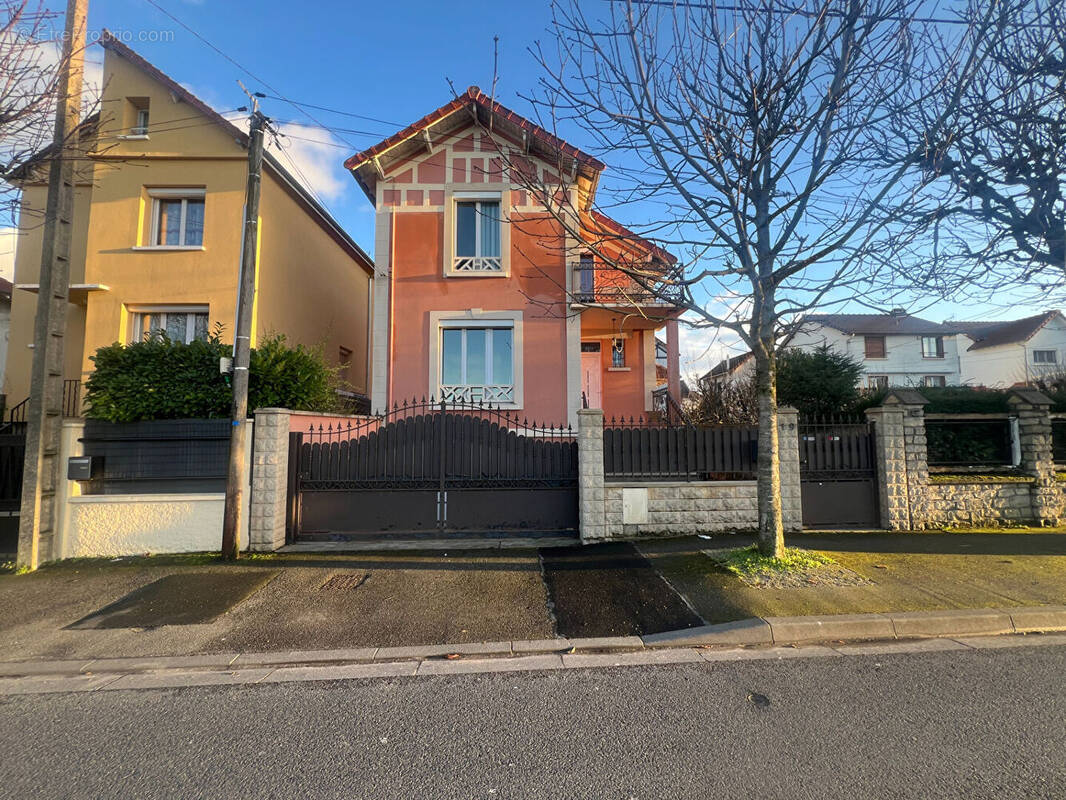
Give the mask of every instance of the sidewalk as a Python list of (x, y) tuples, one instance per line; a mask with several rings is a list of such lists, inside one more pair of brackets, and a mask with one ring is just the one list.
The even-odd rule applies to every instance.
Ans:
[[(548, 640), (558, 650), (575, 637), (640, 636), (639, 646), (692, 643), (680, 634), (671, 642), (656, 643), (654, 637), (678, 629), (698, 632), (703, 625), (748, 620), (745, 639), (721, 639), (722, 644), (781, 642), (782, 633), (767, 632), (780, 618), (819, 615), (873, 614), (880, 630), (818, 631), (821, 638), (872, 638), (953, 633), (898, 629), (890, 618), (898, 612), (1059, 606), (1066, 603), (1066, 533), (1042, 531), (1005, 533), (809, 534), (790, 537), (790, 544), (822, 551), (870, 581), (862, 586), (808, 586), (791, 589), (754, 588), (719, 570), (701, 550), (746, 545), (751, 538), (739, 536), (642, 541), (638, 548), (620, 544), (568, 550), (426, 553), (295, 554), (247, 559), (227, 566), (206, 555), (64, 562), (28, 575), (0, 574), (0, 662), (173, 656), (464, 645)], [(1013, 631), (1013, 624), (991, 631), (952, 629), (957, 633)]]

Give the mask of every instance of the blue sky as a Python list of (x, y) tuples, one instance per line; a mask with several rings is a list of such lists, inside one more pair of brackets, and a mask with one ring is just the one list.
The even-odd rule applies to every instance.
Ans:
[[(107, 27), (139, 53), (220, 111), (229, 111), (247, 102), (237, 82), (238, 78), (253, 90), (377, 119), (371, 122), (307, 107), (305, 115), (280, 99), (264, 99), (261, 107), (293, 137), (284, 140), (288, 155), (312, 185), (318, 196), (365, 249), (373, 250), (373, 212), (366, 198), (341, 165), (346, 156), (376, 142), (451, 99), (450, 79), (459, 93), (473, 83), (488, 91), (493, 77), (493, 36), (499, 36), (499, 73), (497, 98), (520, 113), (530, 114), (529, 106), (518, 96), (534, 90), (540, 71), (528, 49), (538, 39), (551, 40), (549, 0), (508, 3), (482, 1), (451, 3), (417, 0), (400, 3), (307, 2), (298, 5), (278, 0), (260, 0), (254, 4), (211, 0), (155, 0), (160, 5), (262, 80), (257, 81), (144, 0), (90, 0), (90, 36)], [(995, 304), (955, 303), (915, 304), (911, 310), (933, 319), (1022, 316), (1042, 309)], [(706, 331), (682, 334), (684, 371), (701, 372), (726, 352), (720, 339), (711, 344)], [(622, 223), (641, 224), (639, 205), (611, 211)], [(578, 147), (588, 146), (579, 130), (559, 131)]]

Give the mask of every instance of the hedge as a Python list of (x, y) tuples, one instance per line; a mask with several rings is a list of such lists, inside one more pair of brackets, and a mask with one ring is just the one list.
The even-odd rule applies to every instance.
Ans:
[[(232, 395), (229, 376), (219, 373), (219, 359), (232, 355), (232, 347), (220, 341), (221, 328), (217, 328), (208, 339), (185, 343), (173, 341), (160, 331), (143, 341), (125, 345), (117, 343), (98, 349), (91, 359), (96, 367), (85, 383), (86, 417), (114, 422), (172, 419), (201, 419), (229, 417)], [(249, 411), (266, 407), (283, 407), (302, 410), (333, 412), (342, 409), (336, 390), (343, 387), (338, 376), (339, 369), (326, 364), (322, 350), (288, 345), (283, 334), (268, 337), (251, 353), (249, 378)]]

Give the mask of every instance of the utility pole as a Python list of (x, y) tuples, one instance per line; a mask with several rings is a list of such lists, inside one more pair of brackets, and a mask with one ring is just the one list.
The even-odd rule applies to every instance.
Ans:
[(57, 88), (57, 99), (44, 226), (34, 338), (19, 530), (18, 565), (33, 570), (42, 562), (55, 557), (54, 546), (56, 512), (55, 499), (57, 486), (64, 477), (59, 463), (63, 413), (62, 409), (65, 325), (69, 298), (70, 260), (74, 198), (74, 159), (77, 149), (77, 130), (80, 120), (88, 0), (68, 0)]
[(221, 552), (222, 559), (233, 560), (239, 558), (242, 495), (243, 491), (243, 466), (246, 449), (247, 416), (251, 328), (257, 264), (258, 218), (265, 130), (268, 120), (259, 110), (255, 96), (248, 94), (252, 102), (249, 137), (248, 168), (242, 253), (237, 302), (237, 318), (234, 345), (231, 418), (231, 433)]

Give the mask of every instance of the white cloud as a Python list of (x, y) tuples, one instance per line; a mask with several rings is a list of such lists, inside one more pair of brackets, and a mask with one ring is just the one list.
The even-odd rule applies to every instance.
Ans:
[(341, 141), (326, 129), (294, 122), (285, 122), (276, 125), (280, 136), (276, 140), (272, 138), (268, 148), (307, 188), (324, 201), (337, 200), (355, 185), (342, 165), (347, 154)]

